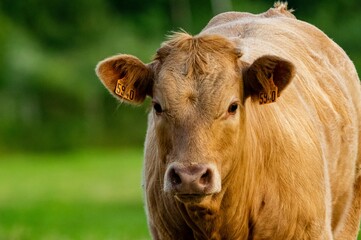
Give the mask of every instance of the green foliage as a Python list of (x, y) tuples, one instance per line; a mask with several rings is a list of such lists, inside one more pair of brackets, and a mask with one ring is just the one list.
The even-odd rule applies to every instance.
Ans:
[[(97, 62), (108, 56), (120, 53), (134, 54), (145, 62), (149, 62), (168, 32), (182, 28), (191, 33), (196, 34), (204, 27), (212, 16), (220, 11), (232, 10), (258, 13), (266, 10), (274, 3), (266, 0), (223, 1), (157, 0), (153, 1), (129, 0), (120, 1), (116, 0), (57, 0), (53, 1), (37, 0), (19, 1), (1, 0), (0, 8), (0, 151), (15, 151), (22, 150), (35, 151), (52, 150), (56, 151), (69, 150), (81, 147), (112, 147), (136, 145), (142, 146), (145, 132), (147, 105), (137, 108), (121, 105), (114, 100), (100, 83), (93, 71)], [(361, 6), (357, 0), (319, 1), (306, 1), (294, 0), (289, 2), (289, 6), (295, 9), (296, 16), (319, 27), (344, 48), (355, 63), (357, 68), (361, 70), (361, 46), (359, 42), (361, 38), (360, 17)]]
[(125, 151), (80, 151), (64, 154), (35, 154), (27, 155), (21, 154), (3, 155), (0, 164), (0, 239), (27, 240), (71, 239), (77, 240), (90, 239), (94, 240), (113, 239), (149, 239), (141, 192), (141, 175), (142, 151), (137, 149)]
[[(147, 61), (159, 45), (162, 35), (158, 34), (157, 38), (149, 37), (145, 49), (143, 38), (139, 33), (132, 32), (137, 26), (121, 16), (116, 16), (114, 12), (108, 9), (107, 3), (102, 1), (92, 1), (90, 5), (85, 1), (21, 1), (14, 4), (9, 1), (3, 1), (3, 11), (0, 15), (2, 28), (0, 35), (1, 64), (0, 73), (0, 151), (23, 150), (62, 150), (88, 146), (112, 146), (142, 144), (145, 130), (146, 116), (146, 107), (135, 109), (119, 105), (104, 89), (95, 75), (94, 70), (96, 63), (107, 56), (120, 52), (127, 52), (136, 54)], [(129, 124), (136, 126), (134, 131), (129, 131)], [(159, 23), (153, 20), (154, 25)]]

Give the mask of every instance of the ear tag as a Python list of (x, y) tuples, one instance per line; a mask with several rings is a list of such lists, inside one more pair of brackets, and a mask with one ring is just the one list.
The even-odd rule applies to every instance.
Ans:
[(135, 96), (136, 92), (135, 89), (131, 88), (125, 86), (123, 82), (123, 79), (118, 79), (117, 82), (114, 92), (115, 92), (115, 94), (123, 99), (130, 101), (134, 101)]
[(278, 87), (274, 84), (273, 79), (273, 75), (272, 75), (269, 80), (270, 84), (270, 89), (268, 92), (262, 91), (259, 94), (259, 104), (261, 105), (276, 102), (278, 95)]

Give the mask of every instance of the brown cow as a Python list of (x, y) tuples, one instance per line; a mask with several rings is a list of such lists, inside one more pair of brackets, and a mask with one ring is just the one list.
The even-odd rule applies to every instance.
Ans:
[(176, 33), (162, 45), (153, 61), (147, 65), (131, 55), (119, 55), (108, 58), (98, 64), (96, 71), (106, 88), (122, 101), (134, 104), (141, 104), (147, 95), (152, 98), (153, 107), (149, 115), (145, 148), (144, 187), (149, 228), (154, 239), (353, 239), (357, 238), (361, 209), (361, 181), (360, 173), (361, 151), (361, 87), (355, 68), (345, 52), (316, 27), (295, 18), (283, 3), (276, 3), (275, 7), (259, 15), (234, 12), (223, 13), (213, 18), (205, 28), (195, 37), (184, 33)]

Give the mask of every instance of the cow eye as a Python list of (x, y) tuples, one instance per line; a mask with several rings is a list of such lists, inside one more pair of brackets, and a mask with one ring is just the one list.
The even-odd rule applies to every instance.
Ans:
[(163, 110), (160, 104), (156, 102), (153, 102), (153, 107), (154, 109), (156, 114), (159, 115), (163, 112)]
[(238, 103), (233, 103), (229, 106), (228, 111), (228, 113), (231, 114), (235, 114), (238, 108)]

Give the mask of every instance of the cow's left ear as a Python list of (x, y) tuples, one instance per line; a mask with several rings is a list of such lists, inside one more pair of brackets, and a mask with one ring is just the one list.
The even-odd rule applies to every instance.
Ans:
[(96, 68), (96, 74), (110, 93), (120, 100), (132, 104), (139, 104), (143, 102), (148, 94), (150, 96), (153, 84), (153, 69), (152, 64), (145, 64), (140, 60), (134, 56), (130, 55), (122, 54), (107, 58), (100, 62), (98, 64)]
[(291, 81), (295, 74), (295, 69), (294, 65), (290, 62), (276, 56), (264, 55), (253, 62), (249, 67), (245, 69), (243, 73), (244, 91), (244, 98), (253, 97), (257, 98), (261, 92), (269, 92), (271, 89), (273, 84), (277, 86), (278, 90), (278, 97), (280, 94)]

